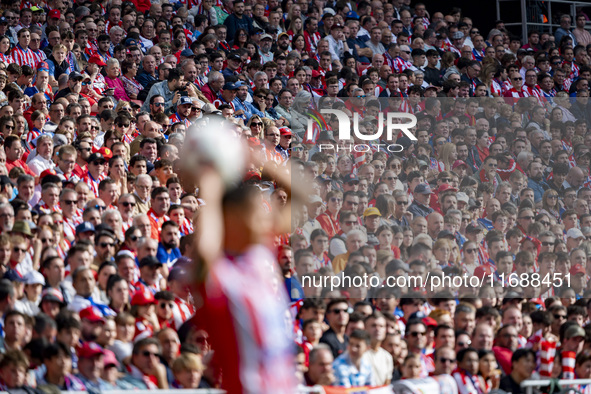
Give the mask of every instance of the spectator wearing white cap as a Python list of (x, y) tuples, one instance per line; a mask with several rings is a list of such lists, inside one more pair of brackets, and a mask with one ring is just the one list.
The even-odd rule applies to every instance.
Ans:
[(41, 293), (45, 284), (45, 278), (39, 271), (29, 271), (24, 277), (24, 296), (22, 299), (15, 301), (15, 309), (24, 314), (31, 316), (35, 316), (40, 312), (38, 304), (39, 305)]
[(567, 250), (572, 250), (576, 248), (580, 247), (581, 243), (585, 240), (585, 236), (579, 228), (572, 228), (567, 231), (566, 235), (567, 241), (566, 239), (566, 244)]

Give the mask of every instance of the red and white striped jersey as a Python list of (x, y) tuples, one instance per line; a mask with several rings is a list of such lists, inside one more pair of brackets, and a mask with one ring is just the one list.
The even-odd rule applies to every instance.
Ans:
[(34, 62), (35, 67), (41, 62), (45, 61), (47, 58), (46, 54), (44, 52), (40, 50), (36, 51), (31, 50), (35, 59), (35, 64)]
[(523, 90), (527, 92), (528, 95), (532, 97), (536, 97), (537, 100), (539, 105), (543, 107), (545, 99), (543, 95), (539, 86), (535, 84), (534, 88), (524, 84), (522, 88)]
[(562, 62), (561, 67), (562, 68), (564, 68), (565, 64), (567, 67), (568, 65), (571, 70), (571, 71), (568, 77), (571, 79), (574, 79), (578, 77), (580, 72), (580, 68), (579, 67), (574, 61), (570, 63), (570, 64), (566, 60)]
[(265, 247), (257, 245), (249, 247), (243, 255), (225, 257), (214, 263), (206, 282), (198, 288), (203, 300), (193, 319), (197, 327), (205, 329), (209, 335), (212, 346), (216, 350), (213, 356), (217, 365), (224, 371), (224, 376), (231, 376), (233, 379), (223, 379), (221, 388), (230, 393), (248, 393), (271, 394), (293, 393), (296, 386), (292, 352), (293, 343), (290, 339), (292, 328), (286, 318), (290, 315), (284, 286), (275, 286), (277, 263), (272, 253)]
[[(105, 33), (108, 34), (109, 34), (110, 29), (114, 26), (116, 25), (109, 20), (107, 20), (105, 24)], [(122, 22), (121, 19), (117, 25), (117, 26), (121, 27), (122, 26)]]
[(564, 91), (569, 92), (570, 90), (570, 88), (573, 82), (573, 79), (571, 78), (565, 78), (563, 85), (563, 89)]
[(0, 53), (0, 61), (5, 63), (7, 64), (14, 63), (14, 61), (11, 55), (6, 55), (2, 53)]
[(63, 226), (64, 236), (68, 239), (74, 239), (75, 237), (75, 232), (76, 226), (78, 226), (83, 220), (81, 215), (77, 215), (70, 219), (69, 219), (65, 217), (63, 219)]
[(517, 91), (513, 86), (512, 88), (506, 91), (503, 95), (505, 97), (514, 98), (518, 98), (529, 97), (529, 95), (525, 90)]
[(94, 194), (96, 199), (98, 196), (99, 191), (98, 189), (100, 182), (106, 178), (106, 173), (101, 174), (98, 179), (94, 179), (88, 171), (82, 179), (82, 181), (88, 185), (90, 189)]
[(24, 50), (18, 43), (17, 46), (12, 50), (11, 55), (15, 63), (20, 66), (25, 65), (32, 65), (36, 64), (35, 61), (35, 57), (32, 50), (28, 48)]
[(531, 96), (535, 97), (539, 99), (543, 97), (540, 91), (538, 86), (531, 87), (527, 85), (523, 85), (522, 88), (522, 90), (526, 91), (529, 96)]
[(182, 119), (180, 117), (178, 114), (179, 113), (175, 113), (169, 116), (170, 124), (171, 125), (172, 125), (179, 122), (183, 122), (188, 129), (191, 125), (191, 123), (189, 119), (188, 118)]
[(406, 61), (400, 57), (398, 57), (393, 61), (394, 65), (394, 70), (398, 73), (400, 73), (407, 69), (412, 67), (414, 65), (408, 61)]
[(195, 309), (193, 305), (191, 305), (181, 298), (177, 296), (175, 296), (174, 304), (173, 309), (173, 319), (175, 324), (175, 328), (178, 330), (182, 324), (191, 318), (195, 314)]
[(504, 92), (503, 87), (501, 82), (495, 79), (494, 78), (491, 82), (490, 89), (491, 93), (497, 94), (498, 96), (502, 96)]
[(31, 128), (27, 134), (26, 140), (28, 145), (32, 147), (33, 146), (32, 143), (41, 133), (38, 129), (34, 128), (32, 130)]
[(192, 221), (185, 217), (184, 220), (183, 224), (180, 227), (180, 231), (182, 236), (189, 235), (187, 234), (192, 234), (194, 231), (194, 229)]

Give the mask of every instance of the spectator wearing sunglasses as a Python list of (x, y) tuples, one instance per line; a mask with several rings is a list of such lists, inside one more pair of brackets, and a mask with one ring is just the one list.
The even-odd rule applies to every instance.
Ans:
[(165, 101), (164, 97), (158, 94), (151, 97), (149, 102), (150, 116), (154, 117), (153, 116), (158, 113), (164, 113), (165, 105)]

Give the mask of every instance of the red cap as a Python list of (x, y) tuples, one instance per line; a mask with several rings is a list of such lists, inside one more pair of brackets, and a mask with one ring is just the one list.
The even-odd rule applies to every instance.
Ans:
[(48, 17), (51, 18), (61, 19), (61, 12), (57, 9), (53, 9), (55, 10), (51, 10), (48, 14)]
[(315, 70), (312, 70), (312, 77), (315, 78), (321, 77), (322, 75), (319, 71)]
[(105, 349), (103, 350), (104, 354), (104, 366), (107, 367), (111, 365), (113, 365), (117, 367), (120, 365), (115, 355), (111, 350)]
[(452, 170), (460, 166), (463, 166), (468, 167), (468, 166), (464, 161), (460, 160), (456, 160), (453, 164), (452, 166)]
[(156, 304), (157, 302), (155, 299), (153, 294), (149, 291), (137, 291), (133, 296), (131, 300), (131, 305), (146, 306), (144, 305)]
[(481, 279), (492, 274), (493, 272), (492, 268), (488, 265), (482, 265), (475, 268), (473, 276), (477, 277)]
[(44, 70), (48, 71), (49, 69), (48, 63), (44, 61), (40, 61), (37, 65), (37, 70)]
[(109, 148), (105, 147), (103, 147), (97, 151), (103, 155), (105, 159), (110, 159), (113, 157), (113, 153), (112, 152)]
[(427, 326), (438, 326), (438, 324), (436, 320), (430, 317), (426, 317), (422, 319), (423, 323)]
[(570, 272), (569, 270), (570, 275), (582, 274), (586, 274), (585, 268), (580, 264), (577, 264), (572, 267), (571, 266)]
[(106, 64), (103, 60), (98, 54), (93, 54), (89, 59), (87, 63), (92, 63), (96, 64), (100, 66), (106, 66)]
[(256, 179), (261, 180), (261, 176), (259, 172), (252, 170), (253, 171), (248, 171), (245, 176), (244, 180), (247, 181), (252, 179)]
[(104, 318), (101, 312), (96, 308), (91, 306), (84, 309), (79, 312), (79, 315), (81, 319), (85, 319), (91, 322), (104, 322)]
[(286, 127), (282, 127), (278, 130), (280, 130), (280, 135), (292, 135), (292, 132), (290, 128)]
[(452, 185), (447, 184), (443, 183), (445, 184), (440, 185), (438, 189), (437, 188), (436, 193), (442, 193), (449, 190), (456, 191), (457, 193), (458, 189), (451, 186)]
[(40, 173), (40, 179), (43, 179), (45, 176), (50, 175), (57, 175), (56, 171), (53, 169), (47, 169)]
[(78, 354), (79, 358), (91, 358), (100, 355), (104, 355), (104, 349), (100, 346), (97, 344), (93, 342), (85, 342), (78, 350)]

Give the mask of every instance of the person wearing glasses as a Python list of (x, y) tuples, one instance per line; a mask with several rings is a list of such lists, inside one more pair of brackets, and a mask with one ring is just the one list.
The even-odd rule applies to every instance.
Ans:
[(449, 346), (436, 347), (434, 354), (433, 355), (435, 368), (431, 374), (433, 376), (446, 375), (450, 375), (455, 370), (456, 366), (456, 356), (455, 352), (453, 348)]
[(127, 368), (129, 374), (134, 378), (141, 380), (150, 390), (161, 389), (168, 389), (168, 384), (166, 374), (166, 367), (160, 361), (161, 345), (157, 338), (148, 337), (135, 342), (131, 358), (131, 363)]
[(511, 74), (510, 81), (513, 88), (506, 90), (503, 94), (504, 97), (512, 98), (517, 99), (513, 101), (515, 101), (519, 98), (526, 97), (526, 92), (522, 89), (523, 83), (523, 79), (522, 75), (518, 72), (514, 72)]
[(165, 101), (164, 97), (158, 94), (156, 94), (150, 98), (149, 102), (150, 116), (152, 117), (154, 116), (158, 113), (164, 113)]
[(187, 128), (191, 126), (191, 122), (189, 118), (191, 114), (192, 108), (194, 106), (192, 98), (184, 96), (179, 99), (177, 106), (177, 111), (173, 114), (169, 116), (170, 125), (179, 122), (183, 122)]

